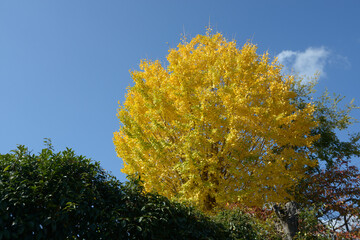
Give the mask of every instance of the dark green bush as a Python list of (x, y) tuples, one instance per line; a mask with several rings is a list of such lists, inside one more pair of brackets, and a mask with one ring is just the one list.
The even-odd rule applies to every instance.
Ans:
[(249, 240), (249, 239), (253, 240), (260, 239), (258, 233), (257, 228), (258, 228), (254, 220), (248, 215), (238, 208), (235, 208), (231, 210), (225, 210), (221, 212), (216, 216), (214, 217), (215, 221), (221, 223), (226, 228), (230, 235), (230, 239), (236, 239)]
[(190, 207), (170, 201), (166, 198), (157, 194), (145, 193), (138, 180), (133, 180), (127, 183), (123, 184), (105, 172), (98, 163), (77, 155), (70, 149), (55, 154), (51, 148), (44, 149), (38, 155), (30, 154), (24, 146), (19, 146), (17, 150), (8, 154), (0, 155), (0, 239), (230, 239), (229, 233), (221, 224), (217, 223)]

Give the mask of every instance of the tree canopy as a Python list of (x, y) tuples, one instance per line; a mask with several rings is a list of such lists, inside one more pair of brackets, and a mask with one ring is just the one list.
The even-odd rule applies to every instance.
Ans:
[(235, 41), (227, 41), (220, 33), (213, 34), (209, 32), (205, 35), (198, 35), (189, 42), (185, 40), (174, 49), (169, 50), (168, 63), (163, 65), (158, 61), (142, 60), (139, 71), (130, 72), (135, 84), (128, 89), (125, 102), (120, 105), (118, 116), (121, 123), (120, 130), (114, 133), (114, 142), (118, 156), (124, 161), (123, 172), (127, 174), (141, 174), (146, 191), (156, 191), (170, 198), (184, 199), (192, 201), (206, 211), (234, 202), (255, 206), (260, 206), (268, 202), (286, 202), (294, 197), (288, 192), (305, 176), (307, 167), (317, 166), (317, 160), (310, 157), (312, 144), (318, 137), (310, 132), (318, 125), (313, 116), (315, 106), (310, 102), (298, 108), (294, 77), (281, 75), (281, 67), (275, 59), (271, 61), (267, 53), (260, 55), (256, 53), (257, 46), (247, 42), (240, 50), (236, 46)]

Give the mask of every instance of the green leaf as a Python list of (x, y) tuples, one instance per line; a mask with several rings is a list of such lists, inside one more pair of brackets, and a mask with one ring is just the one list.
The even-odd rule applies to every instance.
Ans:
[(9, 170), (7, 169), (9, 169), (11, 165), (7, 165), (9, 166), (5, 167), (3, 171), (5, 172)]
[(122, 220), (121, 222), (121, 226), (124, 227), (126, 227), (127, 223), (127, 221), (126, 220)]

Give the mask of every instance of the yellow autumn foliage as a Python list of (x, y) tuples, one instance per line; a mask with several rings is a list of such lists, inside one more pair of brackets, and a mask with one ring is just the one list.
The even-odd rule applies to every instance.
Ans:
[(309, 158), (310, 148), (316, 137), (310, 136), (310, 132), (317, 124), (313, 118), (314, 106), (310, 104), (300, 110), (294, 103), (297, 94), (292, 90), (295, 84), (293, 76), (284, 76), (280, 73), (281, 67), (276, 60), (270, 61), (267, 53), (260, 55), (256, 54), (257, 46), (247, 43), (239, 50), (235, 41), (228, 41), (220, 34), (198, 35), (189, 42), (185, 41), (169, 51), (167, 67), (157, 61), (142, 60), (139, 71), (130, 72), (135, 85), (128, 88), (125, 102), (121, 104), (117, 115), (121, 123), (120, 130), (114, 133), (114, 142), (117, 154), (124, 162), (123, 174), (140, 174), (147, 191), (155, 191), (169, 198), (191, 201), (206, 211), (234, 202), (254, 206), (261, 206), (265, 203), (291, 201), (291, 195), (287, 192), (304, 176), (306, 166), (315, 166), (317, 162)]

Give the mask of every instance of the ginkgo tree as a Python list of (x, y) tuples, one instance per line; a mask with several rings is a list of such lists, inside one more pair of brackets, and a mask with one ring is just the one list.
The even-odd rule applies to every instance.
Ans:
[(128, 175), (139, 174), (147, 191), (155, 191), (167, 197), (191, 201), (207, 212), (231, 202), (235, 202), (252, 206), (262, 206), (266, 203), (275, 202), (280, 203), (292, 200), (292, 196), (289, 192), (305, 175), (307, 168), (317, 166), (317, 161), (310, 158), (312, 143), (318, 138), (310, 133), (318, 125), (313, 116), (315, 106), (308, 102), (300, 109), (296, 103), (295, 81), (293, 76), (281, 75), (281, 66), (276, 59), (270, 60), (268, 53), (256, 54), (257, 46), (247, 42), (241, 49), (237, 48), (235, 41), (228, 41), (219, 33), (213, 34), (209, 31), (204, 35), (198, 35), (190, 41), (184, 40), (174, 49), (170, 49), (167, 58), (168, 63), (164, 64), (159, 61), (141, 60), (140, 70), (130, 72), (135, 85), (128, 88), (125, 101), (121, 103), (117, 115), (121, 123), (119, 131), (114, 133), (114, 142), (117, 154), (124, 162), (123, 172)]

